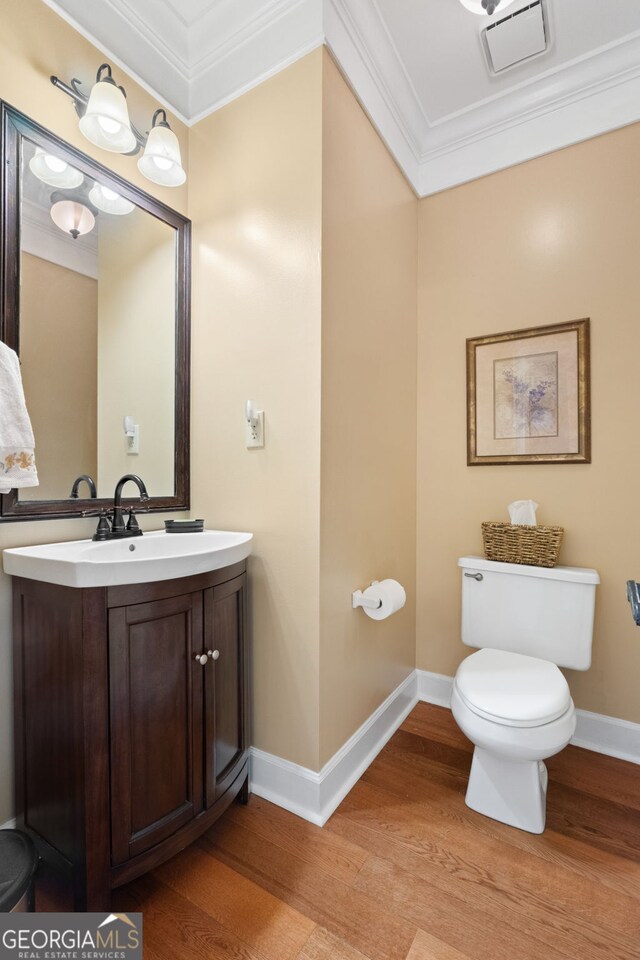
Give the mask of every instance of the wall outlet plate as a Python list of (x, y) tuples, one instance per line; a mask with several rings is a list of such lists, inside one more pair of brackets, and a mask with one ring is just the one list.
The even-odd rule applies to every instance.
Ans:
[(139, 425), (135, 424), (133, 428), (133, 435), (127, 435), (125, 438), (126, 451), (127, 455), (139, 455)]
[(258, 448), (263, 448), (265, 444), (264, 441), (264, 411), (255, 411), (253, 423), (249, 420), (245, 420), (246, 438), (246, 445), (247, 449)]

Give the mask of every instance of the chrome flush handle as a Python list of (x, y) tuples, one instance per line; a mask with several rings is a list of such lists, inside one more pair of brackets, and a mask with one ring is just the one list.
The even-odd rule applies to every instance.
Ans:
[(465, 572), (464, 575), (465, 577), (472, 578), (479, 582), (483, 580), (483, 574), (479, 572), (477, 573), (471, 573)]

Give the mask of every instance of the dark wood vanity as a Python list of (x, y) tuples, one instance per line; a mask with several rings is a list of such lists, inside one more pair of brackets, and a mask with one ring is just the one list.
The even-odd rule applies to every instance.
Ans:
[(17, 821), (33, 835), (41, 855), (72, 892), (75, 911), (108, 911), (112, 888), (125, 883), (175, 854), (212, 825), (236, 797), (245, 803), (248, 795), (248, 715), (246, 623), (246, 560), (225, 568), (194, 576), (137, 585), (77, 589), (15, 577), (13, 583)]

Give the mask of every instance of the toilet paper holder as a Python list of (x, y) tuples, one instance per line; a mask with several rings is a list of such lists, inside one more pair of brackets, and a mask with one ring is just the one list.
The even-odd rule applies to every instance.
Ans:
[(640, 584), (630, 579), (627, 583), (627, 598), (631, 606), (632, 615), (636, 625), (640, 626)]
[[(379, 609), (382, 605), (382, 599), (377, 599), (364, 597), (362, 590), (357, 590), (352, 593), (352, 605), (353, 609), (357, 609), (359, 607), (370, 609)], [(371, 586), (374, 585), (380, 581), (372, 581)]]

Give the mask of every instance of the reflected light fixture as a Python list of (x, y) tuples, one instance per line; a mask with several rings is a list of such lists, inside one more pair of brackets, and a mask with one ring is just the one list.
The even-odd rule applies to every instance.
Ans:
[(134, 204), (111, 189), (101, 184), (95, 183), (89, 192), (89, 199), (94, 206), (102, 212), (114, 215), (125, 215), (131, 213), (135, 208)]
[(502, 13), (515, 0), (460, 0), (461, 4), (468, 10), (473, 13), (480, 15), (492, 15), (496, 12)]
[(136, 138), (131, 128), (124, 88), (117, 86), (112, 77), (111, 67), (107, 64), (101, 64), (87, 102), (85, 113), (79, 121), (80, 130), (87, 139), (95, 145), (112, 152), (129, 153), (136, 150), (137, 144)]
[(52, 206), (50, 212), (53, 222), (64, 232), (68, 233), (75, 239), (82, 235), (89, 233), (95, 225), (95, 211), (81, 195), (67, 194), (57, 191), (51, 195)]
[(83, 181), (83, 175), (64, 160), (36, 146), (34, 155), (29, 162), (29, 168), (34, 175), (45, 184), (63, 189), (72, 189), (79, 186)]
[[(138, 168), (148, 179), (160, 185), (173, 186), (178, 186), (186, 182), (186, 174), (181, 164), (180, 146), (177, 138), (167, 122), (165, 109), (159, 109), (154, 112), (152, 123), (152, 128), (149, 134), (143, 155), (138, 161)], [(163, 119), (158, 119), (162, 115)]]
[(136, 155), (142, 148), (145, 152), (138, 162), (138, 166), (143, 175), (153, 182), (165, 186), (181, 186), (186, 180), (186, 174), (182, 166), (178, 139), (169, 126), (165, 109), (155, 110), (150, 132), (145, 137), (129, 120), (125, 89), (114, 82), (110, 65), (104, 62), (98, 70), (95, 83), (88, 96), (80, 90), (81, 82), (74, 77), (68, 85), (55, 76), (51, 76), (51, 83), (73, 100), (76, 112), (80, 119), (80, 130), (89, 141), (103, 149), (128, 155)]

